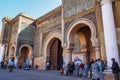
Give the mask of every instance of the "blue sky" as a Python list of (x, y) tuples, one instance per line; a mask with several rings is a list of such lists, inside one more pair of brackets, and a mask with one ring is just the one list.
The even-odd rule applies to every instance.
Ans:
[(12, 18), (13, 18), (20, 13), (24, 13), (26, 14), (34, 17), (37, 18), (41, 16), (55, 8), (59, 6), (60, 4), (61, 6), (61, 0), (0, 0), (0, 32), (1, 30), (2, 24), (2, 20), (4, 16), (8, 16)]

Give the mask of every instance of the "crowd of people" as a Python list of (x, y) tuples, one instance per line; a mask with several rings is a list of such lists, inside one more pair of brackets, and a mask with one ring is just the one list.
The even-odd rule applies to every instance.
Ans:
[(1, 60), (1, 69), (7, 69), (8, 63), (8, 61), (7, 60), (3, 60), (2, 62)]
[[(8, 68), (11, 73), (15, 67), (18, 67), (16, 66), (15, 63), (14, 58), (11, 58), (10, 62), (7, 61), (9, 60), (2, 60), (0, 64), (2, 70), (3, 69), (7, 69)], [(26, 59), (28, 60), (25, 60), (24, 65), (24, 70), (30, 70), (31, 66), (30, 64), (30, 60)], [(19, 64), (18, 68), (21, 69), (23, 67), (20, 65)]]
[[(106, 65), (104, 61), (100, 59), (93, 60), (92, 58), (91, 62), (87, 63), (82, 62), (82, 61), (79, 63), (74, 61), (72, 62), (69, 61), (66, 68), (64, 65), (60, 70), (61, 74), (65, 74), (67, 76), (73, 76), (88, 77), (88, 75), (91, 79), (92, 80), (104, 80), (103, 73), (103, 72), (105, 69)], [(114, 76), (114, 80), (119, 80), (119, 76), (120, 70), (119, 65), (115, 60), (115, 58), (113, 58), (111, 59), (112, 63), (111, 68)], [(1, 69), (7, 69), (8, 66), (9, 69), (11, 73), (15, 67), (14, 58), (9, 62), (9, 64), (7, 60), (3, 60), (1, 63)], [(29, 60), (26, 60), (25, 63), (25, 69), (28, 70), (30, 69), (30, 65), (28, 64), (30, 64)]]
[(15, 68), (14, 58), (13, 57), (9, 63), (8, 60), (5, 60), (1, 61), (0, 65), (1, 63), (1, 69), (5, 69), (9, 68), (9, 71), (12, 72), (13, 70), (13, 68)]
[[(67, 76), (75, 76), (86, 77), (90, 77), (91, 79), (92, 80), (104, 80), (103, 73), (104, 69), (105, 71), (106, 64), (103, 60), (99, 59), (93, 60), (92, 58), (91, 62), (87, 63), (83, 63), (81, 60), (81, 63), (76, 63), (75, 61), (71, 62), (69, 61), (66, 68), (64, 67), (60, 70), (62, 70), (61, 73), (66, 75)], [(119, 65), (115, 60), (115, 58), (110, 59), (112, 60), (112, 63), (111, 68), (114, 76), (114, 80), (119, 80), (119, 76), (120, 70)]]
[[(86, 77), (90, 76), (92, 80), (103, 80), (103, 73), (102, 72), (104, 71), (105, 67), (105, 62), (104, 61), (99, 59), (95, 60), (92, 59), (90, 63), (83, 63), (81, 60), (81, 63), (75, 63), (75, 61), (73, 62), (68, 61), (70, 62), (68, 62), (66, 72), (65, 71), (66, 76), (75, 76)], [(64, 73), (63, 71), (62, 73)]]

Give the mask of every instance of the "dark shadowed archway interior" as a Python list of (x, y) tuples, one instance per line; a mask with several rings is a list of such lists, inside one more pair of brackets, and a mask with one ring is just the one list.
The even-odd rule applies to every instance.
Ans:
[(61, 46), (61, 41), (59, 39), (55, 38), (54, 40), (53, 38), (51, 45), (50, 46), (50, 50), (49, 48), (50, 52), (50, 58), (49, 56), (50, 65), (50, 69), (58, 69), (59, 71), (60, 67), (62, 67), (63, 62), (63, 58), (62, 54), (63, 52), (63, 48)]
[(19, 58), (18, 65), (22, 67), (26, 66), (25, 65), (25, 62), (28, 58), (29, 60), (30, 55), (30, 51), (28, 47), (23, 47), (20, 52), (21, 52), (21, 54)]

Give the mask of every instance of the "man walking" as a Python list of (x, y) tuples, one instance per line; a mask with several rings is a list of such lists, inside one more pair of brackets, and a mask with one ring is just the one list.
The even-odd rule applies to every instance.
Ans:
[(111, 68), (114, 75), (114, 79), (117, 80), (119, 80), (119, 69), (120, 71), (118, 63), (115, 61), (115, 58), (110, 59), (112, 60), (112, 67)]

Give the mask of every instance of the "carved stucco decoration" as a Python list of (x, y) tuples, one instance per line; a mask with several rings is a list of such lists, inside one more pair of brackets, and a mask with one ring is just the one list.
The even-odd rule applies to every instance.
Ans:
[(73, 33), (71, 33), (74, 27), (75, 28), (76, 27), (75, 31), (76, 29), (76, 31), (83, 26), (77, 27), (76, 26), (76, 25), (81, 24), (82, 25), (86, 25), (90, 28), (91, 34), (91, 39), (90, 39), (92, 43), (92, 46), (97, 46), (98, 44), (98, 38), (96, 36), (97, 34), (96, 27), (91, 20), (84, 18), (80, 18), (82, 19), (78, 19), (71, 23), (67, 29), (67, 30), (64, 36), (66, 36), (65, 39), (67, 40), (64, 40), (68, 42), (63, 43), (67, 45), (64, 45), (65, 47), (70, 48), (70, 44), (74, 44), (73, 41), (73, 39), (69, 37), (73, 36)]
[(20, 26), (21, 30), (19, 33), (18, 40), (22, 42), (31, 43), (33, 43), (34, 37), (35, 28), (34, 25), (30, 24), (30, 25), (25, 23), (21, 23), (21, 28)]
[(19, 30), (18, 26), (18, 23), (16, 23), (12, 25), (11, 37), (11, 41), (10, 39), (11, 43), (12, 43), (16, 42), (18, 33), (18, 28)]
[(4, 26), (3, 36), (2, 41), (4, 43), (6, 43), (8, 41), (9, 31), (9, 26)]
[(94, 6), (94, 0), (74, 0), (76, 1), (72, 0), (63, 0), (63, 3), (62, 1), (64, 8), (63, 7), (64, 14), (64, 18), (66, 18), (72, 16), (85, 10), (89, 9)]
[[(85, 18), (91, 20), (96, 27), (97, 25), (96, 16), (95, 15), (95, 11), (93, 11), (87, 14), (82, 16), (78, 15), (78, 16), (73, 18), (73, 19), (68, 20), (70, 21), (66, 21), (64, 25), (65, 25), (64, 28), (65, 33), (67, 29), (71, 23), (78, 19)], [(97, 31), (97, 26), (96, 29)], [(98, 34), (97, 32), (97, 34), (96, 37)]]

